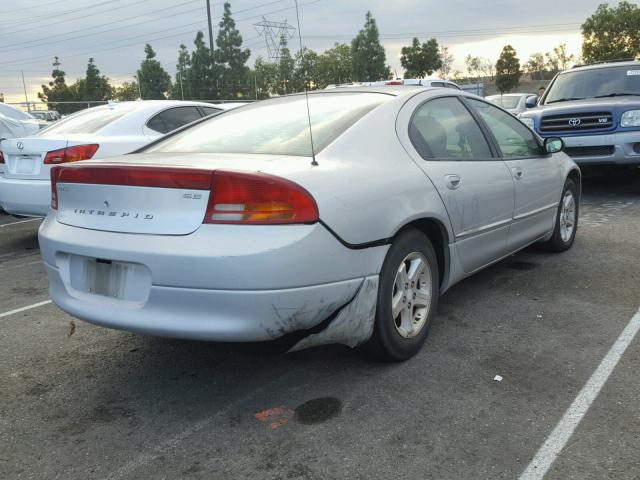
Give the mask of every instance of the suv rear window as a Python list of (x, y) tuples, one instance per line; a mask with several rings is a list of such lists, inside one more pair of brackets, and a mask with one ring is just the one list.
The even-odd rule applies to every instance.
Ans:
[[(173, 152), (190, 153), (195, 152), (263, 154), (307, 156), (311, 154), (307, 108), (304, 94), (263, 101), (240, 109), (229, 111), (223, 115), (215, 116), (149, 147), (145, 152)], [(309, 94), (309, 104), (314, 144), (316, 152), (323, 149), (363, 116), (386, 100), (394, 97), (383, 94), (358, 92), (350, 93), (333, 93)]]
[(640, 64), (638, 65), (631, 65), (571, 71), (558, 75), (548, 92), (543, 104), (564, 101), (629, 94), (634, 95), (640, 95)]

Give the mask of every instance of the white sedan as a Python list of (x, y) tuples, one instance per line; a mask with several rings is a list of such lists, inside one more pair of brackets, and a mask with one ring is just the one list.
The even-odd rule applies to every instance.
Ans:
[(0, 143), (0, 208), (13, 215), (28, 216), (46, 216), (50, 203), (50, 170), (52, 166), (82, 160), (103, 158), (132, 152), (169, 132), (199, 119), (235, 107), (241, 104), (212, 104), (197, 102), (157, 100), (115, 103), (91, 108), (71, 115), (37, 132), (38, 127), (21, 138), (6, 139)]

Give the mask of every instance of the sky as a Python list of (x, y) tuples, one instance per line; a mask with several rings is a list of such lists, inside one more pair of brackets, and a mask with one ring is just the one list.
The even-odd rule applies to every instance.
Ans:
[[(49, 81), (54, 54), (59, 56), (69, 84), (84, 75), (89, 57), (93, 57), (99, 69), (116, 85), (131, 80), (144, 56), (144, 43), (151, 43), (165, 69), (174, 77), (178, 46), (183, 43), (191, 49), (197, 31), (202, 30), (207, 38), (206, 0), (24, 0), (20, 1), (0, 0), (0, 92), (4, 93), (6, 102), (24, 102), (22, 78), (23, 72), (29, 101), (36, 100), (40, 85)], [(454, 56), (454, 70), (464, 71), (464, 58), (469, 54), (496, 60), (503, 46), (509, 43), (515, 48), (523, 64), (533, 52), (546, 52), (565, 42), (569, 53), (579, 54), (581, 44), (580, 25), (604, 0), (538, 0), (534, 2), (519, 0), (367, 0), (298, 0), (303, 45), (321, 53), (337, 42), (349, 43), (362, 27), (366, 11), (370, 10), (376, 19), (389, 65), (401, 76), (400, 53), (402, 46), (410, 44), (413, 36), (425, 41), (433, 36), (441, 44), (449, 47)], [(252, 50), (251, 65), (258, 55), (267, 56), (265, 42), (254, 25), (264, 17), (271, 21), (287, 21), (296, 27), (294, 0), (231, 0), (231, 8), (246, 46)], [(215, 39), (224, 3), (211, 0)], [(298, 46), (297, 32), (290, 44), (292, 49)]]

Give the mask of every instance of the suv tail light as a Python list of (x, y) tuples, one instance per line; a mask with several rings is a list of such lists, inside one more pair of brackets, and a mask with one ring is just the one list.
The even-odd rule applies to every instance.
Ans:
[(4, 164), (5, 162), (4, 157), (2, 152), (0, 150), (0, 164)]
[(85, 145), (78, 145), (48, 152), (45, 157), (44, 164), (57, 164), (73, 162), (83, 160), (91, 159), (98, 149), (100, 145), (96, 144), (89, 144)]
[(58, 206), (57, 190), (58, 183), (75, 183), (117, 185), (198, 190), (210, 190), (209, 199), (203, 223), (210, 224), (268, 224), (273, 225), (282, 224), (313, 223), (320, 220), (317, 205), (311, 194), (302, 187), (286, 179), (262, 173), (254, 173), (218, 170), (212, 171), (173, 167), (150, 167), (132, 166), (86, 165), (75, 167), (56, 166), (51, 169), (51, 207), (56, 210)]
[(218, 170), (213, 173), (212, 187), (204, 223), (225, 224), (280, 224), (313, 223), (319, 220), (318, 208), (314, 199), (304, 188), (286, 179), (262, 173), (249, 173)]

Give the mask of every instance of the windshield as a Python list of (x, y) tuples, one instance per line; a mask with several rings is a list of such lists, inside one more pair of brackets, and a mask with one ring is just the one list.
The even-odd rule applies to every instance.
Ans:
[[(232, 110), (191, 127), (160, 142), (147, 149), (146, 152), (197, 152), (263, 154), (305, 156), (311, 156), (309, 128), (305, 95), (297, 95), (269, 100)], [(350, 93), (309, 94), (309, 104), (314, 144), (316, 152), (323, 149), (363, 116), (384, 101), (394, 97), (382, 94), (356, 92)]]
[(117, 107), (107, 106), (94, 107), (78, 112), (63, 119), (43, 129), (38, 133), (42, 136), (64, 134), (89, 134), (94, 133), (133, 110), (136, 105), (119, 104)]
[(520, 99), (520, 95), (496, 95), (492, 96), (486, 97), (486, 99), (493, 103), (506, 109), (512, 109), (516, 108), (518, 104)]
[(633, 65), (591, 69), (579, 71), (571, 71), (559, 75), (554, 82), (545, 99), (545, 104), (561, 101), (567, 101), (573, 99), (581, 99), (627, 94), (640, 95), (640, 65)]

